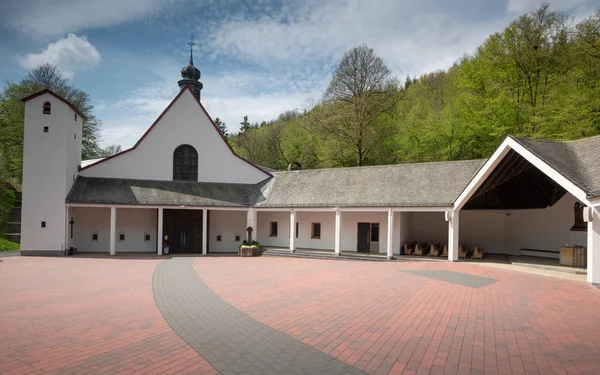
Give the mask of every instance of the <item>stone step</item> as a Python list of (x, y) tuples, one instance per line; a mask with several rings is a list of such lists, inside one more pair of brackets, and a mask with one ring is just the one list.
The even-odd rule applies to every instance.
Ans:
[(21, 235), (20, 233), (7, 233), (3, 236), (8, 240), (16, 243), (20, 243), (20, 239)]
[(14, 234), (22, 232), (21, 231), (21, 223), (19, 222), (9, 222), (7, 223), (6, 232), (9, 233), (14, 233)]
[(339, 260), (351, 260), (374, 261), (388, 261), (387, 257), (383, 256), (368, 256), (364, 255), (344, 254), (337, 256), (332, 253), (323, 252), (301, 251), (297, 251), (293, 253), (283, 250), (263, 250), (263, 256), (289, 257), (298, 258), (326, 259)]
[(11, 212), (9, 218), (9, 222), (20, 222), (21, 220), (21, 208), (19, 207), (15, 207), (11, 209)]

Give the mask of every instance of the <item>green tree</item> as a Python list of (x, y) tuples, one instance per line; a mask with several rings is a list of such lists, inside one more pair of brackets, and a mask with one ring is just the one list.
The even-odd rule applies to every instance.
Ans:
[(390, 128), (379, 122), (382, 115), (390, 113), (401, 98), (398, 81), (385, 64), (382, 58), (376, 55), (372, 48), (362, 45), (351, 50), (344, 54), (323, 97), (323, 104), (318, 113), (322, 115), (313, 117), (320, 123), (320, 127), (332, 141), (334, 152), (340, 165), (363, 165), (368, 162), (368, 158), (384, 141), (390, 137)]

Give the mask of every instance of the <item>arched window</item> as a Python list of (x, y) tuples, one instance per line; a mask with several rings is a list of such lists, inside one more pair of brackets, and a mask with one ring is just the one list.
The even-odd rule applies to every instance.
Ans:
[(187, 145), (181, 145), (176, 148), (173, 155), (173, 180), (188, 181), (198, 181), (198, 154), (194, 147)]
[(51, 103), (46, 101), (43, 105), (43, 114), (51, 114)]

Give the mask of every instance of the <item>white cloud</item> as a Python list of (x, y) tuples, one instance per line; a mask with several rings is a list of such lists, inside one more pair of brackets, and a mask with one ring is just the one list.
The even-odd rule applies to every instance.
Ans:
[[(330, 63), (340, 58), (343, 53), (363, 43), (373, 47), (376, 51), (397, 74), (403, 75), (409, 74), (414, 75), (447, 68), (466, 53), (472, 53), (491, 33), (502, 30), (509, 22), (525, 12), (535, 10), (543, 3), (539, 0), (482, 1), (476, 0), (463, 0), (450, 2), (429, 0), (332, 0), (317, 2), (310, 0), (302, 2), (293, 2), (294, 14), (283, 14), (289, 10), (285, 7), (259, 17), (251, 15), (226, 19), (207, 29), (205, 25), (197, 31), (205, 34), (206, 50), (216, 58), (233, 57), (245, 62), (250, 61), (262, 67), (292, 67)], [(589, 13), (598, 2), (591, 0), (554, 0), (551, 7), (552, 11), (567, 11), (574, 15)]]
[(55, 37), (70, 32), (113, 26), (127, 22), (143, 19), (164, 11), (164, 7), (173, 4), (177, 0), (140, 0), (136, 1), (108, 0), (23, 0), (12, 3), (5, 16), (7, 24), (16, 31), (38, 38), (42, 37)]
[(72, 78), (76, 70), (83, 70), (95, 66), (100, 62), (101, 56), (95, 47), (84, 37), (78, 37), (74, 34), (68, 34), (66, 38), (57, 41), (49, 44), (45, 50), (37, 54), (28, 54), (24, 56), (17, 56), (20, 65), (27, 69), (32, 69), (41, 65), (48, 63), (55, 65), (68, 78)]

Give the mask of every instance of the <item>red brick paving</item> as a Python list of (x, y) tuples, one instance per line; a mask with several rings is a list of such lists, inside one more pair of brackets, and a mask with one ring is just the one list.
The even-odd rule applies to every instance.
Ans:
[(152, 289), (153, 270), (160, 259), (122, 259), (12, 257), (0, 259), (0, 374), (198, 374), (217, 374), (209, 364), (171, 330), (155, 306)]
[[(196, 258), (195, 269), (209, 287), (226, 301), (258, 320), (337, 358), (368, 372), (377, 374), (600, 374), (600, 290), (587, 284), (457, 263), (355, 262), (276, 258), (209, 258)], [(447, 283), (401, 272), (410, 269), (445, 269), (498, 279), (497, 283), (478, 289)]]

